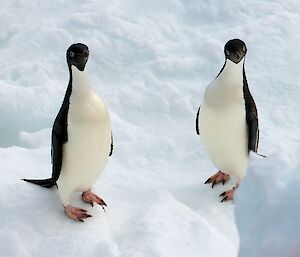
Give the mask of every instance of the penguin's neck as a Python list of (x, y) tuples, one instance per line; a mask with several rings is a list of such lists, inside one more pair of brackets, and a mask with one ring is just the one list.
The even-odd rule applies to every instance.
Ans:
[(206, 90), (204, 97), (205, 101), (209, 106), (213, 107), (224, 108), (229, 106), (234, 103), (243, 101), (243, 74), (244, 62), (243, 60), (237, 64), (236, 64), (229, 60), (226, 60), (225, 64), (219, 75), (210, 83)]
[(223, 85), (221, 86), (226, 86), (230, 87), (235, 86), (242, 86), (243, 84), (243, 74), (244, 64), (244, 60), (243, 60), (236, 64), (228, 59), (226, 61), (223, 69), (219, 76), (215, 79), (218, 80), (220, 80), (226, 83), (219, 83)]
[(72, 94), (78, 94), (82, 95), (92, 90), (88, 77), (88, 73), (86, 68), (82, 71), (78, 70), (74, 65), (72, 65), (70, 70), (71, 74), (70, 75), (70, 79), (72, 83)]

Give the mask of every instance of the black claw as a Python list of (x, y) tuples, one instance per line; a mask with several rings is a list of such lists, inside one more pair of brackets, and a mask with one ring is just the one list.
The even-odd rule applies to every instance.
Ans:
[(228, 197), (229, 196), (225, 196), (222, 200), (221, 202), (226, 201)]
[(86, 214), (85, 217), (86, 218), (92, 217), (92, 215), (88, 214)]
[(212, 184), (212, 189), (216, 184), (215, 180)]
[(79, 209), (83, 212), (87, 212), (87, 211), (83, 209)]
[(78, 221), (84, 222), (81, 218), (77, 218)]
[(226, 181), (225, 180), (224, 178), (222, 181), (223, 185), (224, 185)]
[(106, 206), (107, 208), (107, 204), (101, 199), (101, 200), (98, 204), (102, 206)]
[(219, 197), (224, 197), (226, 193), (227, 192), (224, 192), (220, 194)]
[(93, 207), (94, 206), (93, 201), (90, 201), (91, 206)]
[(204, 184), (210, 183), (211, 181), (211, 179), (209, 177), (206, 182)]
[(103, 203), (98, 203), (102, 208), (105, 213), (105, 209), (104, 206), (107, 206), (102, 204)]

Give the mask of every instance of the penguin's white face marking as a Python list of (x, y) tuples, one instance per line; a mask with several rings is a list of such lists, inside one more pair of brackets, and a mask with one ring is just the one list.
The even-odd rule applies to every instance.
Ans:
[(67, 61), (68, 65), (70, 66), (74, 65), (79, 71), (83, 71), (87, 62), (89, 55), (89, 51), (87, 46), (83, 44), (79, 43), (78, 43), (70, 46), (66, 53)]
[(245, 43), (242, 40), (238, 39), (232, 39), (227, 42), (224, 48), (224, 51), (226, 60), (228, 59), (237, 64), (238, 63), (245, 57), (247, 50)]

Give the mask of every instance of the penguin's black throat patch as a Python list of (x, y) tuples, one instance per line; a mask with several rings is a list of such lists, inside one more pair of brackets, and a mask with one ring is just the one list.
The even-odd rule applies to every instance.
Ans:
[(83, 71), (88, 60), (89, 54), (89, 50), (87, 46), (81, 43), (76, 43), (78, 44), (74, 44), (69, 47), (66, 54), (67, 61), (69, 68), (72, 64), (73, 65), (79, 69), (77, 70)]

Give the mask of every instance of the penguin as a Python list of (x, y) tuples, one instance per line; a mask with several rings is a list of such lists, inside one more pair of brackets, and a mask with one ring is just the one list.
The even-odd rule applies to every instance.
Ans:
[(60, 199), (63, 205), (65, 213), (69, 218), (82, 222), (87, 218), (91, 217), (86, 210), (71, 206), (71, 194), (74, 192), (82, 192), (82, 200), (93, 206), (95, 202), (103, 207), (107, 206), (103, 199), (91, 191), (93, 185), (104, 169), (108, 161), (108, 157), (112, 155), (113, 147), (113, 141), (110, 118), (107, 107), (94, 90), (89, 81), (86, 65), (89, 57), (89, 50), (87, 46), (81, 43), (70, 45), (66, 53), (66, 57), (69, 71), (69, 81), (61, 107), (55, 119), (52, 130), (52, 143), (51, 147), (52, 167), (52, 174), (51, 178), (45, 179), (23, 179), (23, 180), (46, 188), (57, 187)]
[(257, 153), (258, 147), (259, 137), (258, 114), (255, 102), (250, 92), (246, 78), (245, 65), (245, 59), (247, 51), (246, 43), (239, 39), (232, 39), (227, 42), (224, 47), (225, 61), (224, 65), (217, 76), (207, 87), (205, 91), (201, 106), (198, 110), (196, 118), (196, 131), (199, 136), (208, 155), (212, 162), (217, 167), (218, 172), (209, 178), (204, 184), (212, 183), (212, 188), (216, 184), (221, 182), (225, 184), (231, 176), (237, 177), (237, 185), (230, 190), (223, 192), (220, 196), (222, 201), (233, 200), (234, 192), (238, 187), (241, 180), (245, 177), (249, 158), (249, 151)]

